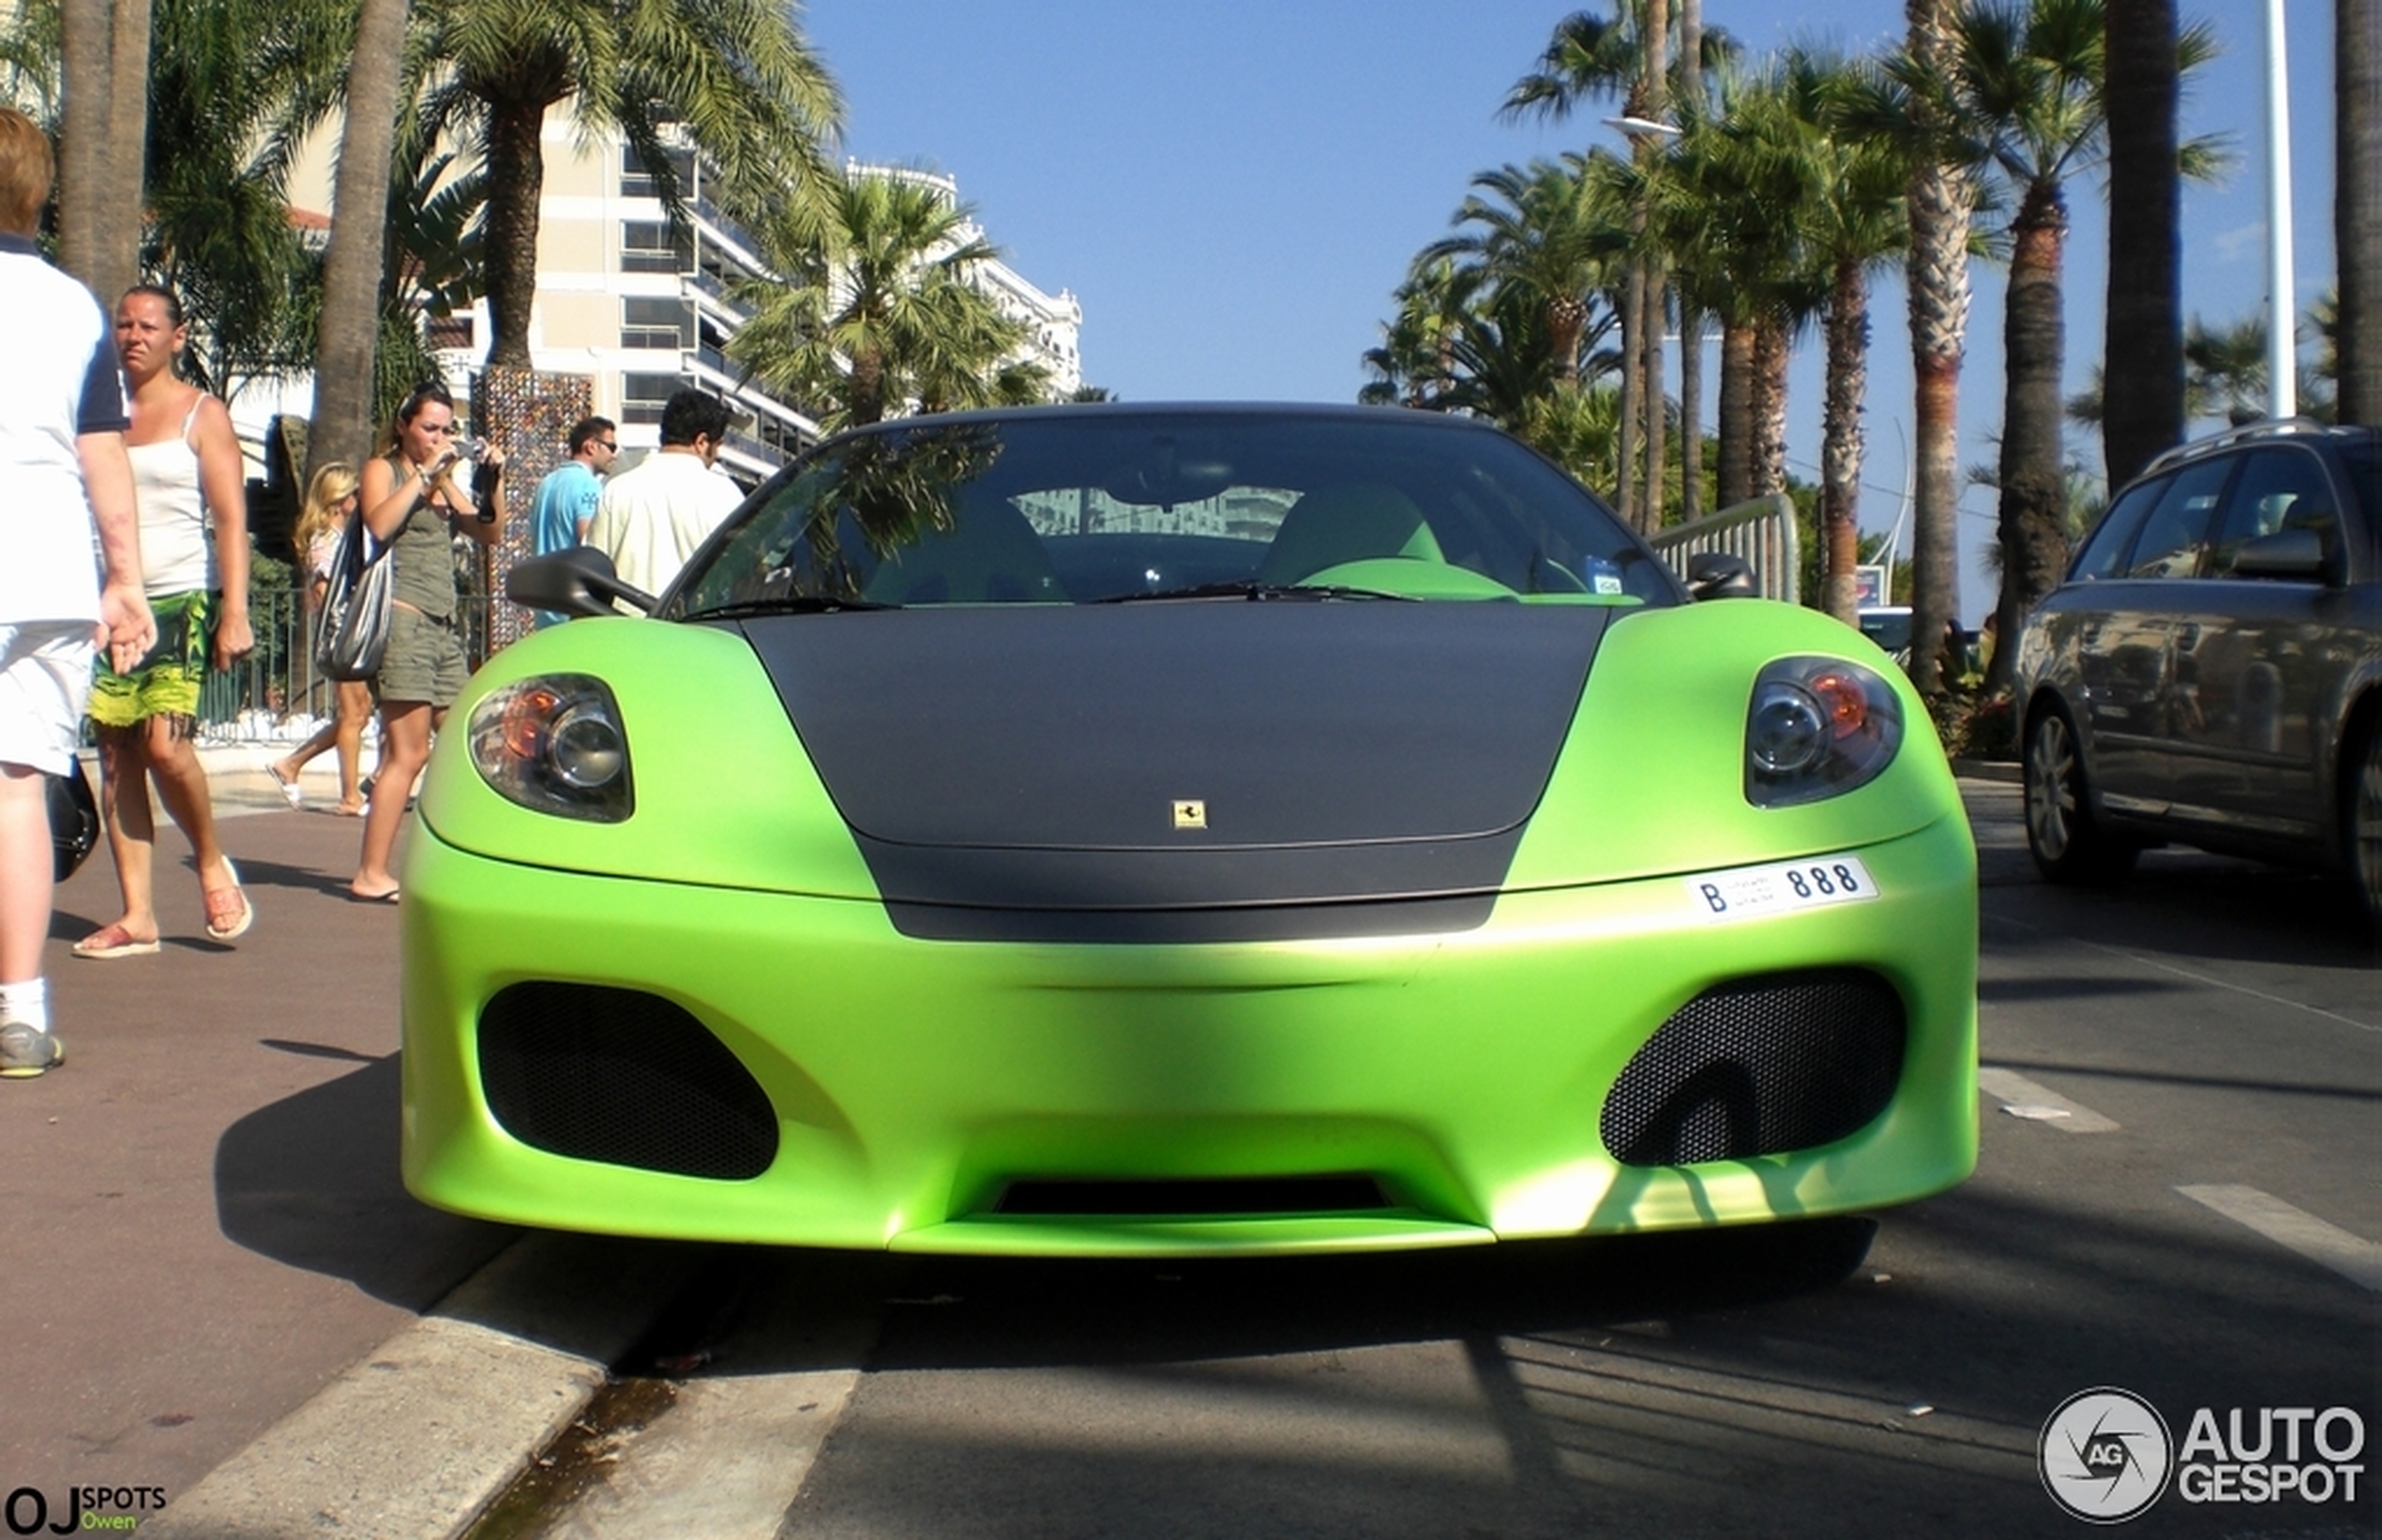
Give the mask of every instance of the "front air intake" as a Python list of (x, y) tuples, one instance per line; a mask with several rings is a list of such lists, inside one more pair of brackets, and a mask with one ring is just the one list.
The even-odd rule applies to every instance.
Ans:
[(1835, 1141), (1859, 1130), (1884, 1110), (1899, 1083), (1907, 1027), (1902, 997), (1884, 978), (1859, 969), (1835, 969), (1743, 978), (1707, 989), (1675, 1013), (1636, 1054), (1616, 1081), (1601, 1113), (1600, 1132), (1606, 1149), (1624, 1164), (1643, 1167), (1682, 1165), (1807, 1149)]
[(1379, 1211), (1394, 1207), (1377, 1181), (1364, 1175), (1318, 1175), (1314, 1176), (1185, 1179), (1014, 1180), (1004, 1187), (993, 1212), (1005, 1215), (1022, 1215), (1148, 1218), (1278, 1217)]
[(483, 1006), (477, 1037), (480, 1077), (490, 1110), (504, 1129), (526, 1145), (575, 1158), (696, 1177), (736, 1180), (757, 1177), (770, 1166), (777, 1150), (777, 1122), (768, 1095), (731, 1050), (694, 1016), (672, 1002), (638, 990), (571, 983), (534, 982), (505, 987)]

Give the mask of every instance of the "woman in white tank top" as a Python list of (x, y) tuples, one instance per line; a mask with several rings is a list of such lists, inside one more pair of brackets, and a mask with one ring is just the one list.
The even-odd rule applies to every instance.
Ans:
[(101, 660), (87, 709), (99, 741), (104, 822), (123, 896), (124, 913), (72, 947), (78, 957), (108, 959), (158, 952), (159, 927), (153, 896), (155, 822), (149, 783), (189, 841), (196, 858), (207, 936), (223, 943), (246, 933), (254, 913), (234, 868), (218, 842), (206, 777), (193, 743), (201, 687), (208, 665), (226, 670), (253, 648), (248, 601), (249, 549), (241, 455), (223, 403), (176, 376), (173, 364), (188, 341), (181, 307), (171, 291), (143, 285), (127, 292), (116, 311), (116, 340), (129, 395), (131, 427), (126, 437), (134, 477), (146, 591), (158, 626), (158, 644), (121, 674)]

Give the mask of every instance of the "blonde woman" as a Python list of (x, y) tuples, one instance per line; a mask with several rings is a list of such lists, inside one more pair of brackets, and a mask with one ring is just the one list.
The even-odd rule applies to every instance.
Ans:
[[(360, 788), (360, 739), (373, 709), (371, 687), (366, 681), (337, 681), (334, 718), (284, 758), (267, 763), (266, 770), (292, 808), (302, 805), (299, 775), (304, 766), (327, 749), (336, 748), (341, 796), (333, 812), (344, 817), (362, 817), (367, 807)], [(312, 476), (293, 536), (293, 544), (305, 565), (307, 577), (303, 592), (307, 613), (319, 611), (341, 534), (357, 510), (358, 476), (352, 465), (334, 461), (320, 467)]]
[(159, 931), (153, 893), (156, 832), (150, 784), (191, 845), (210, 939), (230, 943), (250, 929), (254, 910), (218, 838), (207, 778), (193, 741), (205, 669), (227, 669), (253, 649), (248, 606), (249, 550), (242, 457), (223, 402), (179, 377), (174, 366), (188, 339), (180, 301), (169, 289), (141, 284), (124, 294), (115, 315), (115, 341), (128, 392), (131, 428), (125, 437), (134, 479), (144, 581), (158, 625), (158, 643), (126, 672), (100, 660), (86, 710), (98, 730), (105, 827), (124, 902), (123, 914), (72, 946), (78, 959), (112, 959), (158, 952)]

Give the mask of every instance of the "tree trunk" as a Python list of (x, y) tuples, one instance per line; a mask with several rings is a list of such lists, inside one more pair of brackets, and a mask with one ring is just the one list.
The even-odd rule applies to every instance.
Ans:
[(94, 291), (109, 305), (142, 278), (141, 256), (144, 228), (145, 172), (151, 18), (151, 0), (114, 0), (111, 47), (111, 77), (105, 175), (97, 235)]
[(1646, 296), (1644, 374), (1645, 385), (1643, 427), (1645, 476), (1642, 530), (1650, 533), (1662, 527), (1665, 486), (1666, 406), (1664, 341), (1667, 320), (1666, 281), (1661, 263), (1651, 264)]
[(1785, 490), (1785, 436), (1787, 401), (1787, 374), (1790, 354), (1785, 324), (1775, 316), (1764, 316), (1755, 328), (1750, 408), (1752, 437), (1750, 447), (1751, 497), (1762, 497)]
[(324, 264), (323, 305), (316, 347), (314, 409), (307, 442), (309, 468), (336, 460), (358, 466), (371, 449), (375, 410), (373, 392), (385, 252), (385, 220), (410, 0), (363, 0), (347, 83), (346, 112), (336, 174), (332, 231)]
[(848, 385), (849, 392), (846, 428), (867, 426), (882, 420), (884, 413), (884, 358), (875, 348), (865, 348), (852, 358)]
[[(1628, 272), (1621, 318), (1622, 373), (1616, 450), (1616, 481), (1617, 511), (1633, 529), (1644, 528), (1638, 497), (1639, 405), (1645, 392), (1638, 341), (1643, 328), (1644, 267), (1633, 257)], [(1633, 228), (1639, 228), (1639, 219), (1634, 218)]]
[(537, 251), (543, 177), (542, 130), (548, 101), (524, 98), (490, 98), (485, 245), (487, 293), (491, 336), (488, 365), (530, 370), (529, 329), (537, 277)]
[[(1647, 251), (1641, 298), (1640, 347), (1642, 489), (1637, 509), (1640, 531), (1652, 532), (1662, 524), (1666, 396), (1663, 384), (1663, 349), (1667, 308), (1665, 297), (1666, 281), (1660, 256)], [(1646, 115), (1654, 122), (1667, 122), (1670, 19), (1668, 0), (1644, 0), (1644, 99)], [(1637, 145), (1639, 163), (1651, 173), (1665, 152), (1662, 141), (1650, 135)]]
[[(2058, 187), (2040, 181), (2027, 189), (2013, 223), (2010, 285), (2005, 312), (2005, 410), (1999, 465), (2000, 493), (1998, 529), (2002, 558), (2001, 589), (1998, 610), (1999, 636), (2015, 638), (2028, 610), (2061, 581), (2068, 554), (2064, 531), (2065, 493), (2060, 384), (2064, 359), (2061, 270), (2067, 217)], [(1989, 692), (2009, 683), (2013, 648), (1998, 648), (1985, 684)], [(1914, 653), (1921, 638), (1941, 635), (1914, 631)]]
[(1755, 373), (1755, 333), (1752, 325), (1726, 320), (1722, 335), (1721, 370), (1718, 402), (1717, 511), (1737, 506), (1753, 496), (1753, 381)]
[(2338, 264), (2339, 351), (2339, 421), (2352, 424), (2382, 426), (2382, 4), (2375, 0), (2335, 0), (2336, 113), (2335, 244)]
[[(1680, 300), (1681, 348), (1681, 387), (1682, 410), (1681, 449), (1682, 465), (1681, 521), (1692, 521), (1703, 514), (1701, 397), (1703, 378), (1702, 343), (1703, 315), (1682, 288)], [(1681, 0), (1681, 54), (1679, 67), (1681, 98), (1697, 112), (1703, 107), (1700, 61), (1702, 39), (1700, 0)]]
[[(1956, 536), (1960, 484), (1958, 461), (1958, 387), (1968, 304), (1967, 249), (1970, 198), (1967, 176), (1952, 164), (1922, 164), (1914, 173), (1907, 192), (1911, 234), (1906, 272), (1914, 377), (1914, 509), (1912, 596), (1913, 638), (1937, 639), (1956, 615), (1959, 592)], [(1909, 53), (1925, 67), (1942, 68), (1950, 50), (1949, 28), (1953, 0), (1906, 0)], [(1942, 689), (1937, 645), (1914, 642), (1910, 672), (1915, 686), (1925, 694)]]
[(2128, 480), (2157, 453), (2181, 440), (2186, 429), (2180, 299), (2179, 170), (2177, 116), (2179, 89), (2178, 21), (2175, 0), (2107, 0), (2104, 24), (2109, 157), (2109, 231), (2103, 431), (2108, 484), (2114, 489)]
[(61, 101), (58, 167), (58, 258), (62, 267), (92, 288), (107, 305), (117, 295), (102, 289), (108, 262), (102, 248), (106, 224), (101, 212), (108, 194), (106, 138), (111, 126), (113, 9), (111, 0), (59, 0)]
[(1848, 625), (1858, 625), (1856, 569), (1859, 561), (1858, 506), (1863, 446), (1862, 419), (1869, 333), (1867, 279), (1859, 262), (1838, 263), (1827, 319), (1827, 380), (1822, 454), (1821, 525), (1826, 545), (1825, 602), (1829, 613)]

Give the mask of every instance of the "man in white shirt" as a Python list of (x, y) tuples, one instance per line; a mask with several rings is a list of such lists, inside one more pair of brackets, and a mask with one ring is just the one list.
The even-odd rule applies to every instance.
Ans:
[(585, 543), (608, 554), (620, 580), (649, 594), (659, 595), (677, 575), (698, 546), (742, 503), (744, 494), (727, 476), (714, 468), (731, 417), (724, 401), (691, 387), (672, 394), (661, 416), (661, 447), (633, 469), (612, 476), (604, 489)]
[(123, 440), (129, 419), (109, 318), (86, 289), (42, 260), (33, 237), (54, 174), (53, 153), (40, 128), (20, 112), (0, 109), (0, 329), (8, 362), (0, 377), (0, 1079), (34, 1079), (63, 1062), (64, 1049), (51, 1027), (41, 959), (53, 905), (54, 858), (45, 774), (72, 771), (97, 644), (106, 644), (113, 668), (128, 671), (156, 641), (156, 627), (143, 594), (132, 476)]

